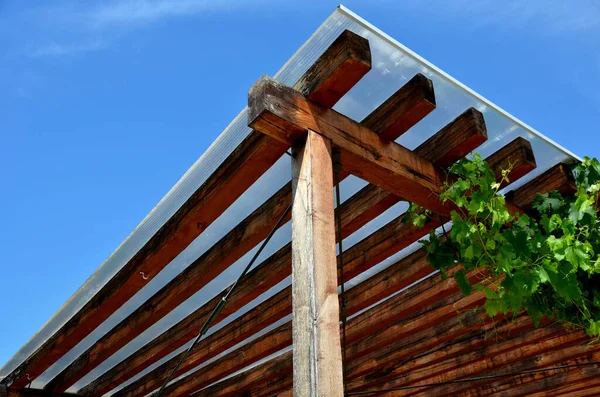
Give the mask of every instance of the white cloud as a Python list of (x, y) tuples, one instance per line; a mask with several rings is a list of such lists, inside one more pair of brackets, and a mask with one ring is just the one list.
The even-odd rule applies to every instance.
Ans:
[(35, 58), (42, 57), (49, 57), (70, 56), (102, 49), (106, 47), (106, 43), (101, 40), (92, 40), (92, 41), (80, 43), (60, 44), (53, 42), (47, 45), (42, 46), (29, 53), (30, 56)]
[[(100, 50), (106, 48), (124, 34), (132, 30), (143, 28), (153, 23), (177, 17), (213, 15), (217, 13), (237, 12), (241, 9), (249, 9), (253, 7), (258, 7), (272, 0), (158, 0), (108, 0), (103, 2), (92, 4), (88, 2), (77, 2), (69, 1), (42, 7), (28, 11), (27, 16), (30, 24), (33, 20), (44, 36), (55, 37), (51, 43), (42, 45), (26, 53), (33, 58), (71, 56), (78, 54)], [(79, 38), (74, 42), (68, 39), (75, 36)]]
[(451, 1), (443, 0), (429, 0), (425, 2), (411, 3), (421, 9), (424, 14), (434, 15), (447, 20), (451, 19), (465, 23), (462, 27), (466, 29), (475, 29), (485, 26), (494, 26), (504, 30), (517, 29), (533, 35), (541, 34), (550, 35), (573, 33), (600, 28), (600, 3), (595, 0), (573, 0), (569, 1), (559, 0), (506, 0), (502, 1), (492, 0), (455, 0)]
[(250, 4), (250, 2), (242, 0), (211, 1), (203, 0), (121, 0), (108, 2), (97, 8), (89, 10), (84, 16), (89, 22), (91, 27), (98, 28), (103, 28), (112, 27), (116, 25), (127, 26), (145, 24), (157, 21), (165, 18), (183, 16), (195, 15), (207, 13), (224, 12), (235, 10)]

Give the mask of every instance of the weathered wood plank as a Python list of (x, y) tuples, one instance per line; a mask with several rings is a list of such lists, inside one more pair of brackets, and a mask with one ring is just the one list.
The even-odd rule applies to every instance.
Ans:
[[(557, 336), (537, 343), (521, 345), (518, 349), (505, 351), (505, 352), (491, 357), (481, 352), (481, 360), (469, 362), (467, 356), (467, 363), (459, 366), (452, 370), (427, 378), (423, 383), (436, 383), (451, 379), (459, 379), (491, 373), (511, 373), (530, 369), (550, 367), (563, 361), (583, 356), (600, 350), (600, 346), (585, 344), (589, 338), (582, 333), (570, 333), (563, 332)], [(486, 392), (486, 385), (493, 385), (493, 382), (486, 381), (469, 384), (457, 384), (432, 387), (417, 393), (407, 393), (407, 395), (414, 395), (433, 396), (457, 393), (464, 395), (496, 395), (496, 389), (491, 393)], [(498, 368), (502, 368), (502, 372), (499, 372)], [(493, 344), (488, 347), (493, 349)]]
[[(405, 225), (398, 219), (385, 227), (379, 230), (346, 252), (345, 256), (349, 274), (352, 275), (354, 270), (357, 266), (362, 269), (366, 269), (381, 260), (381, 257), (371, 253), (382, 252), (387, 249), (391, 252), (395, 252), (421, 236), (424, 230)], [(406, 282), (398, 282), (387, 286), (387, 294), (385, 288), (381, 291), (381, 284), (377, 279), (380, 275), (375, 275), (375, 281), (360, 284), (356, 287), (348, 291), (348, 314), (351, 314), (365, 307), (360, 299), (354, 299), (353, 296), (360, 296), (355, 291), (372, 289), (381, 299), (415, 281), (414, 277), (406, 279)], [(150, 387), (155, 387), (161, 377), (160, 373), (166, 371), (159, 368), (156, 373), (150, 373), (139, 381), (123, 389), (123, 395), (133, 395), (146, 394), (149, 390), (144, 384)], [(432, 271), (422, 255), (418, 264), (413, 264), (411, 269), (416, 269), (417, 274), (421, 273), (425, 275)], [(181, 373), (185, 372), (198, 364), (198, 360), (206, 358), (192, 354), (181, 369)], [(278, 270), (278, 266), (269, 265), (270, 271), (283, 276), (282, 271)], [(401, 276), (411, 275), (410, 271), (395, 271)], [(387, 239), (397, 242), (396, 246), (384, 243)], [(272, 276), (266, 274), (257, 278), (263, 280)], [(345, 203), (342, 207), (342, 214), (346, 214)], [(494, 161), (495, 154), (488, 159)], [(385, 277), (387, 272), (380, 273)], [(349, 219), (342, 215), (343, 220)], [(406, 265), (402, 269), (408, 270)], [(353, 202), (352, 198), (347, 202)], [(377, 240), (381, 243), (376, 244)], [(373, 250), (368, 249), (372, 246)]]
[(270, 382), (277, 383), (282, 379), (286, 379), (286, 375), (292, 372), (292, 352), (290, 351), (276, 357), (247, 371), (241, 373), (228, 379), (206, 388), (193, 395), (200, 397), (204, 396), (209, 397), (226, 397), (243, 395), (259, 385), (264, 386)]
[[(66, 340), (58, 339), (53, 344), (58, 346), (35, 355), (43, 364), (35, 374), (26, 362), (18, 368), (20, 375), (16, 373), (9, 375), (8, 383), (20, 376), (20, 383), (13, 383), (12, 387), (23, 387), (26, 378), (21, 377), (27, 372), (33, 379), (94, 329), (150, 280), (139, 277), (140, 271), (152, 278), (190, 243), (274, 163), (288, 147), (252, 131), (249, 139), (256, 147), (242, 144), (223, 165), (195, 195), (182, 208), (157, 234), (134, 258), (136, 262), (126, 265), (109, 284), (111, 293), (106, 286), (98, 295), (103, 302), (101, 310), (95, 310), (93, 318), (89, 325), (71, 321), (66, 324), (71, 326), (58, 333), (70, 333), (75, 336)], [(56, 394), (62, 392), (190, 296), (204, 285), (199, 281), (193, 289), (185, 284), (185, 276), (181, 276), (155, 295), (152, 304), (148, 300), (143, 307), (135, 312), (73, 362), (44, 388)], [(370, 52), (368, 41), (350, 32), (344, 32), (294, 86), (324, 107), (332, 106), (370, 70)], [(248, 239), (241, 244), (233, 255), (219, 254), (225, 260), (220, 267), (208, 267), (210, 271), (203, 273), (204, 284), (224, 270), (236, 255), (252, 248), (274, 225), (274, 220), (262, 220), (262, 226), (252, 231), (250, 225), (243, 233)], [(199, 266), (191, 266), (190, 272), (199, 270)], [(100, 307), (98, 302), (90, 307)], [(185, 216), (185, 223), (178, 219)], [(91, 300), (84, 309), (92, 304)]]
[[(450, 379), (445, 373), (453, 371), (459, 371), (461, 367), (486, 358), (518, 352), (524, 346), (531, 344), (536, 344), (545, 340), (553, 340), (561, 331), (559, 326), (531, 330), (527, 332), (517, 332), (498, 341), (487, 341), (482, 338), (475, 338), (460, 342), (454, 342), (419, 357), (400, 363), (391, 363), (387, 366), (381, 367), (367, 375), (352, 381), (348, 390), (357, 391), (378, 390), (412, 385), (416, 384), (429, 383), (429, 379), (440, 376)], [(532, 328), (532, 323), (527, 325)]]
[[(178, 347), (182, 345), (195, 336), (187, 329), (193, 324), (204, 321), (210, 310), (206, 304), (202, 310), (195, 311), (183, 322), (179, 323), (118, 365), (81, 390), (82, 394), (103, 394)], [(288, 184), (272, 197), (258, 210), (247, 218), (212, 250), (218, 252), (222, 250), (228, 252), (227, 256), (221, 258), (221, 262), (215, 261), (206, 262), (205, 257), (194, 262), (190, 267), (204, 266), (216, 270), (230, 264), (232, 259), (236, 259), (236, 253), (240, 252), (266, 235), (283, 209), (280, 204), (291, 202), (291, 184)], [(395, 196), (372, 185), (366, 187), (342, 205), (342, 235), (347, 236), (400, 200)], [(447, 145), (427, 153), (436, 161), (446, 159), (446, 153), (453, 153), (458, 148), (470, 151), (486, 139), (485, 125), (471, 123), (466, 121), (459, 134), (456, 128), (445, 128), (436, 135), (443, 134), (447, 139)], [(192, 285), (198, 289), (202, 285), (192, 276), (191, 271), (180, 277), (183, 283)], [(404, 96), (396, 96), (398, 107), (409, 113), (411, 108), (402, 103), (407, 100)], [(372, 119), (383, 123), (384, 117), (378, 116), (379, 108), (372, 112)], [(388, 113), (388, 117), (404, 117), (402, 112)], [(237, 310), (239, 306), (231, 299), (228, 308)], [(227, 244), (234, 244), (237, 248), (230, 251), (226, 250)], [(156, 298), (164, 305), (167, 297)], [(105, 350), (110, 344), (105, 340), (102, 344)], [(428, 143), (426, 142), (416, 150), (422, 150)], [(222, 314), (232, 312), (227, 308)], [(205, 274), (202, 270), (193, 274)], [(253, 235), (249, 234), (247, 230), (253, 230)], [(221, 316), (217, 320), (225, 318)]]
[(358, 83), (371, 68), (371, 54), (368, 40), (346, 29), (327, 49), (321, 56), (304, 74), (296, 84), (302, 94), (325, 107), (332, 107), (349, 91)]
[(287, 144), (291, 145), (310, 129), (328, 138), (340, 151), (341, 162), (343, 169), (398, 196), (411, 201), (442, 215), (448, 215), (450, 211), (437, 197), (446, 178), (445, 174), (431, 162), (394, 142), (386, 142), (379, 135), (356, 122), (332, 110), (324, 108), (306, 99), (298, 92), (277, 82), (270, 78), (264, 76), (254, 84), (249, 93), (248, 113), (250, 126)]
[[(422, 229), (406, 226), (399, 218), (373, 234), (349, 250), (344, 254), (346, 259), (347, 271), (350, 276), (356, 273), (366, 269), (393, 253), (406, 246), (405, 241), (409, 243), (420, 237), (424, 233)], [(352, 299), (354, 288), (349, 291), (348, 308), (348, 313), (351, 314), (359, 310), (364, 307), (359, 299)], [(157, 373), (153, 377), (150, 373), (143, 381), (134, 383), (138, 390), (143, 390), (144, 394), (149, 391), (140, 384), (146, 383), (155, 386), (156, 380), (161, 376)], [(432, 271), (422, 256), (419, 266), (412, 266), (420, 272), (424, 275)], [(388, 290), (388, 294), (394, 292), (416, 280), (412, 278), (405, 283), (397, 283), (394, 287), (390, 286)], [(191, 362), (189, 367), (186, 363), (181, 370), (181, 374), (192, 367), (191, 365), (195, 360), (192, 355), (186, 362)], [(374, 283), (373, 290), (375, 291), (381, 287)], [(128, 393), (133, 387), (128, 387), (122, 391)], [(363, 283), (356, 287), (354, 287), (359, 289), (368, 284)], [(380, 298), (386, 297), (385, 292), (381, 292)], [(273, 266), (269, 266), (270, 270), (280, 273), (279, 271), (273, 270)], [(495, 155), (491, 155), (489, 160), (494, 160)], [(343, 215), (341, 219), (346, 219)], [(137, 392), (132, 395), (138, 395)], [(342, 214), (346, 213), (342, 210)]]
[(376, 112), (372, 113), (363, 120), (362, 124), (368, 126), (370, 130), (377, 131), (382, 139), (388, 141), (392, 141), (396, 139), (435, 109), (435, 100), (433, 84), (431, 80), (419, 73), (410, 80), (399, 90), (378, 107)]
[[(440, 317), (438, 315), (434, 315), (436, 316), (433, 316), (431, 321), (435, 321), (435, 319), (438, 319), (438, 321)], [(407, 333), (411, 335), (414, 334), (412, 329), (409, 329)], [(393, 329), (391, 333), (397, 335), (398, 335), (397, 330), (395, 333)], [(454, 310), (450, 310), (446, 312), (452, 312), (454, 316), (455, 315)], [(533, 194), (531, 197), (530, 195), (530, 200), (534, 199), (533, 198)], [(357, 371), (358, 371), (358, 367), (355, 367)], [(408, 326), (410, 325), (408, 324), (405, 325)], [(405, 326), (402, 326), (403, 329)], [(426, 288), (424, 289), (428, 289), (430, 288)], [(412, 323), (412, 320), (408, 320), (411, 321)], [(414, 355), (414, 352), (410, 352), (413, 353)]]
[(330, 140), (317, 133), (309, 130), (306, 140), (293, 146), (292, 171), (293, 198), (292, 203), (292, 281), (293, 367), (294, 395), (300, 397), (343, 396), (344, 392), (342, 373), (341, 343), (339, 329), (339, 305), (337, 288), (338, 284), (335, 238), (333, 193), (333, 165)]
[[(427, 140), (416, 149), (415, 153), (444, 168), (448, 167), (474, 150), (487, 140), (487, 131), (484, 119), (482, 114), (474, 108), (469, 108), (463, 113), (448, 124), (444, 128)], [(459, 142), (462, 144), (454, 145)]]
[(530, 142), (521, 137), (518, 137), (497, 151), (493, 160), (487, 159), (490, 166), (494, 171), (497, 180), (501, 180), (502, 171), (511, 169), (508, 175), (509, 182), (502, 181), (501, 187), (504, 187), (520, 178), (536, 168), (536, 162)]
[(531, 197), (537, 194), (544, 194), (556, 190), (562, 194), (569, 195), (574, 193), (577, 189), (573, 175), (568, 165), (559, 163), (524, 185), (515, 191), (511, 191), (507, 193), (506, 198), (525, 210), (529, 209), (533, 201)]

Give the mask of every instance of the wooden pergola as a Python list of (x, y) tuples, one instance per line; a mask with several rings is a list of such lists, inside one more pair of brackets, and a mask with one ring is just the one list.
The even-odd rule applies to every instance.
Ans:
[[(437, 199), (443, 184), (449, 177), (445, 170), (488, 140), (484, 115), (471, 107), (412, 150), (394, 142), (437, 108), (433, 82), (423, 74), (415, 75), (359, 123), (332, 109), (370, 70), (373, 62), (368, 39), (345, 30), (291, 88), (271, 78), (262, 76), (249, 90), (248, 123), (252, 131), (133, 257), (64, 324), (1, 381), (0, 396), (21, 397), (68, 395), (67, 390), (195, 294), (263, 241), (282, 218), (292, 222), (292, 241), (259, 263), (242, 278), (213, 322), (216, 326), (292, 275), (292, 283), (203, 338), (178, 367), (173, 381), (164, 389), (164, 395), (227, 396), (335, 396), (370, 391), (374, 395), (423, 396), (592, 396), (600, 394), (599, 366), (585, 364), (600, 360), (600, 346), (591, 344), (583, 332), (569, 332), (548, 320), (537, 329), (525, 314), (490, 317), (480, 309), (486, 297), (481, 292), (464, 297), (453, 278), (444, 279), (427, 263), (425, 251), (417, 249), (346, 290), (342, 301), (338, 293), (341, 280), (352, 280), (410, 246), (428, 232), (447, 222), (452, 207)], [(293, 178), (136, 309), (73, 360), (40, 389), (27, 387), (147, 285), (288, 151)], [(95, 397), (110, 393), (121, 397), (140, 397), (158, 391), (184, 353), (173, 353), (191, 341), (227, 291), (223, 291), (78, 390), (76, 395)], [(554, 191), (571, 194), (575, 183), (567, 165), (559, 163), (505, 195), (511, 212), (527, 213), (536, 194)], [(364, 227), (401, 201), (415, 202), (439, 215), (421, 228), (403, 222), (400, 214), (336, 256), (336, 243)], [(532, 144), (520, 136), (485, 158), (500, 179), (501, 171), (511, 166), (510, 181), (515, 182), (537, 168)], [(335, 183), (353, 175), (369, 183), (335, 208), (333, 199)], [(348, 318), (343, 339), (340, 332), (340, 306)], [(467, 275), (472, 282), (483, 276), (473, 271)]]

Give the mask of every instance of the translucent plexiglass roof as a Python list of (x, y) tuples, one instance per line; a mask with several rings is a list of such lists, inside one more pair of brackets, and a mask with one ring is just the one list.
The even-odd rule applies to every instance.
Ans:
[[(576, 156), (552, 142), (533, 129), (466, 87), (341, 5), (280, 70), (275, 77), (287, 85), (293, 85), (335, 39), (347, 28), (369, 40), (372, 54), (372, 70), (335, 106), (336, 110), (356, 120), (361, 120), (416, 74), (421, 72), (433, 81), (437, 106), (433, 112), (396, 141), (412, 150), (471, 106), (483, 113), (487, 127), (488, 139), (477, 151), (485, 157), (519, 136), (525, 137), (532, 144), (538, 168), (509, 188), (514, 189), (560, 162), (576, 161)], [(6, 376), (70, 318), (133, 256), (211, 174), (249, 133), (245, 108), (153, 210), (107, 260), (7, 364), (0, 371), (0, 378)], [(137, 294), (73, 349), (33, 382), (32, 387), (41, 388), (65, 367), (209, 248), (292, 178), (289, 158), (283, 157), (185, 250)], [(126, 346), (73, 386), (69, 391), (75, 392), (154, 338), (214, 296), (234, 280), (254, 252), (254, 249), (171, 313)], [(349, 247), (403, 212), (406, 206), (401, 202), (344, 240), (345, 247)], [(291, 233), (289, 224), (279, 230), (260, 257), (258, 263), (290, 241)], [(286, 280), (216, 327), (219, 328), (289, 284), (290, 280)], [(344, 200), (365, 185), (365, 181), (352, 177), (344, 181), (341, 187)], [(413, 245), (370, 270), (369, 275), (384, 268), (413, 250)], [(354, 285), (368, 276), (364, 274), (349, 282), (349, 286)]]

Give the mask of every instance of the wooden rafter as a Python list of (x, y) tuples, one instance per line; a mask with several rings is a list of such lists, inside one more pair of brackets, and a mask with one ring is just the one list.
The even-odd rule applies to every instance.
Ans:
[[(486, 139), (485, 126), (480, 112), (470, 109), (417, 148), (414, 152), (421, 153), (437, 163), (448, 163), (449, 159), (456, 159), (456, 153), (471, 151)], [(342, 232), (346, 237), (400, 200), (396, 197), (372, 185), (368, 185), (345, 202), (341, 206)], [(263, 263), (242, 282), (247, 295), (263, 292), (275, 285), (290, 274), (290, 249), (289, 244)], [(396, 225), (401, 225), (399, 219), (396, 224), (391, 224), (381, 231), (360, 243), (345, 255), (349, 258), (355, 256), (359, 259), (364, 256), (368, 247), (378, 240), (389, 240), (390, 236), (396, 236), (397, 251), (422, 235), (423, 231), (416, 228), (397, 230)], [(143, 385), (156, 385), (163, 375), (164, 369), (176, 362), (176, 357), (164, 365), (123, 390), (124, 394), (138, 387), (148, 391)], [(192, 368), (200, 357), (206, 359), (205, 355), (192, 354), (182, 368), (180, 374)], [(115, 366), (115, 374), (132, 366), (129, 360), (129, 366)], [(266, 319), (260, 323), (264, 327), (277, 320)], [(436, 145), (432, 150), (431, 145), (445, 139), (447, 145)], [(238, 306), (233, 298), (228, 308), (233, 309)], [(378, 257), (371, 257), (368, 263), (375, 264)], [(107, 378), (113, 378), (112, 374), (107, 373)], [(215, 303), (211, 302), (207, 309), (211, 307)], [(361, 305), (357, 299), (354, 304)], [(157, 356), (148, 354), (148, 358)], [(289, 309), (282, 316), (290, 313)], [(385, 248), (379, 244), (379, 249)], [(242, 302), (249, 302), (247, 298)], [(243, 339), (235, 339), (239, 342)]]
[[(249, 250), (249, 246), (260, 241), (272, 227), (273, 219), (280, 216), (291, 200), (291, 184), (287, 184), (244, 220), (211, 249), (214, 253), (228, 255), (219, 257), (212, 255), (213, 260), (208, 261), (210, 251), (190, 265), (187, 269), (201, 268), (192, 275), (192, 270), (186, 271), (179, 277), (180, 283), (188, 284), (193, 288), (199, 289), (200, 285), (194, 274), (204, 273), (201, 269), (208, 267), (218, 270), (227, 266), (241, 253)], [(80, 392), (84, 394), (101, 394), (108, 391), (141, 370), (193, 338), (196, 332), (190, 326), (203, 321), (209, 314), (217, 298), (193, 313), (153, 341), (99, 378)], [(342, 206), (342, 233), (347, 236), (400, 200), (381, 189), (369, 185)], [(447, 155), (454, 156), (457, 151), (471, 151), (487, 138), (480, 112), (473, 110), (456, 120), (438, 134), (446, 137), (454, 143), (443, 146), (439, 146), (429, 154), (434, 159), (446, 159)], [(411, 92), (421, 92), (420, 96), (427, 97), (430, 84), (421, 77), (411, 80)], [(219, 318), (222, 319), (241, 306), (232, 300)], [(412, 109), (405, 104), (406, 96), (396, 95), (397, 105), (408, 112)], [(378, 108), (367, 117), (383, 125), (383, 117), (377, 115), (382, 111)], [(404, 118), (404, 113), (395, 111), (387, 117)], [(403, 86), (398, 92), (407, 90)], [(165, 301), (157, 297), (156, 302)], [(243, 300), (246, 304), (249, 298)]]
[[(251, 223), (235, 230), (240, 234), (228, 233), (230, 246), (211, 250), (200, 257), (184, 271), (93, 345), (56, 376), (45, 388), (55, 394), (59, 394), (65, 390), (196, 292), (262, 240), (274, 226), (273, 219), (263, 216), (256, 222), (263, 222), (258, 225)], [(324, 107), (332, 106), (370, 70), (370, 51), (367, 40), (349, 32), (344, 32), (340, 37), (305, 74), (294, 87), (304, 92)], [(219, 212), (206, 206), (206, 200), (197, 203), (195, 213), (190, 214), (190, 220), (204, 229), (285, 153), (288, 148), (253, 131), (249, 137), (256, 137), (262, 144), (261, 148), (269, 153), (262, 155), (264, 159), (256, 156), (248, 166), (250, 170), (246, 172), (244, 166), (229, 159), (225, 162), (231, 169), (218, 173), (218, 187), (211, 185), (209, 193), (217, 197)], [(141, 270), (153, 277), (201, 233), (191, 233), (187, 225), (187, 238), (171, 250), (169, 255), (159, 264), (154, 263)], [(133, 274), (137, 280), (138, 289), (129, 292), (137, 292), (147, 281), (141, 279), (137, 271)], [(107, 317), (125, 301), (121, 301), (111, 312), (106, 307), (101, 313)], [(227, 193), (227, 197), (217, 196), (219, 186)], [(205, 213), (211, 218), (204, 221)], [(161, 239), (170, 241), (166, 235)], [(129, 291), (126, 287), (119, 290)], [(282, 212), (285, 208), (277, 208)], [(156, 261), (156, 255), (151, 257)]]
[[(420, 228), (411, 227), (402, 222), (401, 218), (397, 218), (344, 253), (345, 261), (345, 272), (350, 278), (360, 273), (419, 238), (423, 232)], [(403, 281), (389, 287), (380, 289), (378, 276), (350, 290), (348, 296), (348, 314), (352, 314), (365, 307), (360, 292), (373, 289), (375, 295), (382, 299), (432, 271), (431, 267), (426, 263), (424, 255), (420, 255), (416, 261), (413, 254), (389, 269), (399, 274), (399, 269), (413, 269), (414, 273), (407, 271), (402, 272)], [(254, 360), (258, 360), (273, 352), (268, 338), (264, 338), (259, 342), (255, 343), (256, 347), (249, 353), (239, 354), (235, 352), (223, 359), (229, 368), (225, 374), (231, 371), (241, 369), (244, 363), (248, 364)], [(167, 394), (174, 395), (187, 394), (195, 388), (206, 386), (207, 382), (216, 380), (199, 374), (193, 376), (194, 380), (183, 379), (167, 389)], [(529, 162), (528, 155), (520, 158), (509, 151), (501, 150), (498, 155), (490, 156), (489, 161), (497, 166), (506, 163), (501, 158), (509, 156), (516, 166)], [(439, 295), (429, 284), (433, 285), (439, 281), (433, 279), (419, 285), (419, 291), (431, 291), (435, 292), (427, 302), (416, 303), (425, 305), (432, 300), (436, 300)], [(394, 321), (393, 318), (386, 320), (379, 318), (378, 327)], [(353, 328), (349, 327), (349, 341), (358, 338), (353, 333)], [(358, 318), (368, 318), (374, 316), (374, 312), (370, 311)], [(364, 333), (369, 333), (377, 328), (365, 328)], [(401, 303), (393, 303), (390, 307), (400, 308)], [(445, 288), (437, 288), (443, 293), (451, 293)], [(402, 301), (406, 298), (397, 297), (392, 302)], [(280, 335), (281, 329), (273, 330), (275, 335)], [(396, 310), (396, 315), (402, 315), (405, 311)], [(288, 336), (288, 343), (291, 343), (291, 332)], [(409, 304), (406, 311), (414, 310)], [(391, 313), (395, 310), (386, 310), (385, 313)], [(141, 390), (133, 395), (142, 395)], [(383, 272), (383, 277), (387, 277), (387, 272)], [(150, 391), (145, 387), (143, 393)], [(514, 147), (513, 142), (507, 147)], [(454, 291), (459, 288), (454, 284)], [(155, 383), (150, 378), (148, 382)]]
[[(357, 355), (355, 354), (352, 358), (352, 351), (359, 352), (374, 351), (372, 343), (368, 340), (374, 341), (373, 340), (377, 341), (377, 344), (384, 344), (389, 343), (388, 340), (392, 340), (400, 335), (404, 335), (407, 337), (413, 335), (419, 335), (419, 332), (413, 332), (417, 329), (410, 325), (414, 322), (415, 315), (419, 313), (414, 313), (406, 322), (406, 324), (400, 323), (396, 326), (390, 329), (389, 333), (392, 339), (385, 338), (385, 332), (367, 340), (361, 340), (357, 342), (357, 346), (364, 346), (362, 347), (355, 347), (351, 346), (350, 353), (351, 360), (349, 364), (352, 373), (352, 364), (355, 360), (360, 359), (362, 353)], [(458, 292), (458, 288), (455, 286), (454, 298), (444, 301), (446, 305), (450, 303), (449, 309), (446, 312), (446, 318), (450, 321), (456, 321), (455, 323), (455, 327), (460, 329), (460, 325), (456, 323), (461, 321), (456, 318), (456, 310), (461, 308), (465, 310), (472, 306), (472, 304), (457, 306), (451, 304), (452, 301), (459, 302), (462, 294)], [(247, 349), (252, 349), (243, 354), (236, 354), (235, 352), (230, 355), (223, 358), (223, 362), (227, 362), (231, 364), (231, 360), (235, 360), (236, 370), (237, 370), (244, 365), (244, 360), (239, 361), (239, 357), (247, 357), (251, 356), (260, 350), (261, 343), (259, 341), (256, 346), (248, 346)], [(409, 295), (401, 296), (396, 302), (390, 303), (390, 308), (399, 305), (404, 301), (405, 301), (407, 296), (413, 296), (418, 297), (425, 291), (431, 290), (431, 287), (425, 283), (419, 283), (414, 288), (418, 290)], [(176, 395), (187, 394), (193, 390), (193, 385), (186, 385), (187, 382), (191, 382), (191, 379), (195, 379), (197, 377), (193, 376), (189, 379), (183, 379), (173, 386), (183, 388), (176, 392), (172, 389), (172, 393), (168, 394)], [(428, 339), (434, 343), (437, 341), (431, 338), (431, 334), (426, 332), (431, 330), (425, 321), (423, 327), (420, 333), (424, 335), (423, 338)], [(434, 322), (439, 323), (442, 317), (439, 316), (439, 313), (433, 313), (429, 318), (429, 323)], [(216, 379), (214, 378), (206, 378), (199, 373), (197, 379), (206, 379), (205, 385)], [(384, 323), (389, 320), (382, 319), (381, 317), (376, 317), (376, 321), (371, 322), (374, 324), (378, 322), (377, 320), (381, 321)], [(257, 360), (269, 353), (267, 351), (263, 351), (258, 357)], [(479, 319), (474, 322), (474, 325), (481, 325), (480, 321), (482, 317), (480, 314)], [(356, 367), (357, 374), (364, 373), (360, 368)], [(373, 317), (373, 313), (365, 314), (365, 318)], [(284, 341), (280, 340), (278, 348), (284, 345)], [(408, 262), (415, 265), (414, 259), (410, 258)], [(373, 279), (381, 280), (380, 275), (376, 275)], [(535, 197), (535, 194), (530, 194), (530, 201)], [(382, 311), (377, 305), (373, 310)], [(275, 331), (279, 336), (282, 328)], [(384, 310), (383, 312), (391, 313), (394, 315), (391, 311)], [(531, 325), (528, 321), (526, 327), (531, 327)], [(512, 323), (513, 331), (517, 328)], [(367, 281), (362, 284), (370, 285), (368, 281)], [(288, 344), (291, 337), (291, 335), (288, 335)], [(221, 375), (223, 375), (223, 376), (227, 375), (227, 371)], [(478, 297), (480, 303), (482, 298), (483, 297)], [(196, 385), (203, 387), (201, 383)], [(454, 336), (461, 335), (460, 334), (454, 334)], [(437, 339), (438, 344), (441, 339)], [(417, 354), (417, 350), (412, 353)], [(464, 329), (460, 332), (466, 332)], [(463, 320), (468, 323), (467, 319)], [(349, 303), (353, 301), (349, 299)], [(264, 346), (268, 346), (267, 342)], [(246, 360), (246, 364), (250, 363)], [(429, 309), (425, 309), (424, 310), (429, 311)], [(541, 186), (540, 189), (544, 190)], [(352, 288), (351, 290), (348, 292), (352, 292)], [(350, 333), (352, 332), (350, 327)], [(442, 290), (446, 288), (441, 288)], [(466, 301), (467, 299), (462, 299)], [(267, 340), (267, 338), (262, 340)]]

